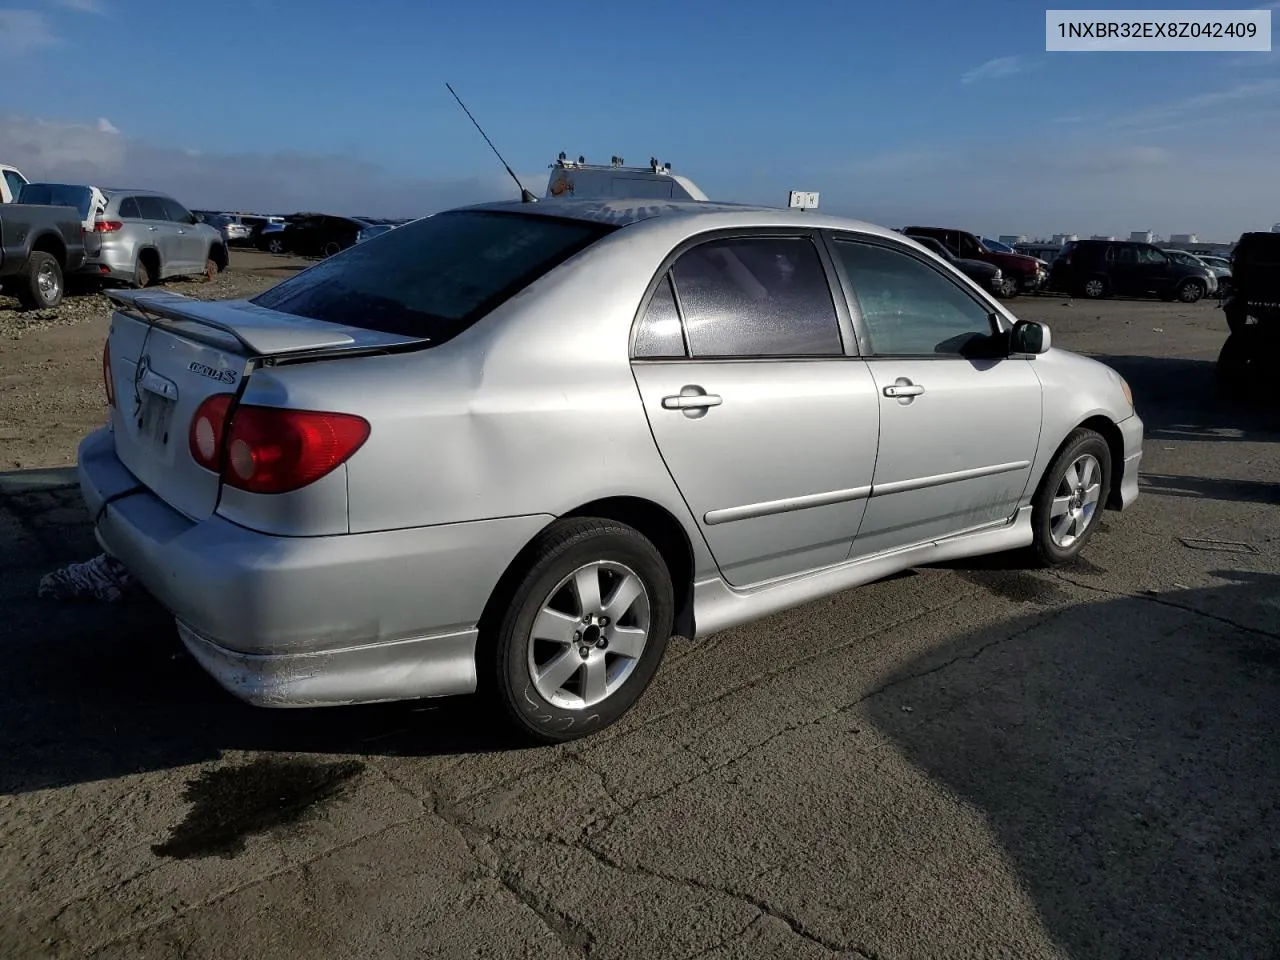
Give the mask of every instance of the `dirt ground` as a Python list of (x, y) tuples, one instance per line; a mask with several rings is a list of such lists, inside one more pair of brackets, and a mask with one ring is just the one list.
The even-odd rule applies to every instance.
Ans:
[[(100, 365), (110, 314), (110, 303), (101, 293), (71, 293), (57, 309), (44, 311), (21, 311), (16, 300), (0, 295), (0, 471), (72, 465), (79, 439), (103, 421), (107, 413)], [(230, 268), (211, 283), (185, 280), (169, 280), (164, 288), (200, 299), (224, 299), (253, 296), (308, 265), (310, 261), (249, 250), (232, 250)]]

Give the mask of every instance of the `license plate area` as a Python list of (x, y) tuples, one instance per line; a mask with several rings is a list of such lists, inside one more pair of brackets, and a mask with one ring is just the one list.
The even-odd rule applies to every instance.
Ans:
[(147, 390), (142, 390), (142, 403), (139, 419), (139, 432), (142, 439), (156, 446), (166, 446), (170, 438), (170, 430), (175, 404), (173, 400)]
[(146, 368), (138, 381), (141, 404), (138, 416), (139, 436), (143, 441), (162, 448), (169, 444), (172, 423), (178, 395), (176, 384)]

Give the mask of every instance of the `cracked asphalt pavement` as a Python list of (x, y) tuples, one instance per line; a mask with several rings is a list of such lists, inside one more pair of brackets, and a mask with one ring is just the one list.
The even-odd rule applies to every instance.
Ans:
[[(694, 644), (678, 638), (634, 714), (596, 737), (557, 748), (517, 749), (479, 704), (466, 699), (319, 711), (264, 711), (241, 704), (217, 688), (183, 652), (168, 619), (145, 597), (114, 604), (54, 603), (34, 596), (41, 574), (97, 552), (76, 492), (57, 469), (0, 473), (0, 957), (424, 957), (567, 958), (1270, 957), (1280, 943), (1280, 433), (1274, 414), (1214, 403), (1211, 376), (1224, 325), (1211, 304), (1067, 303), (1042, 296), (1014, 303), (1019, 314), (1049, 321), (1057, 343), (1101, 356), (1129, 377), (1148, 428), (1141, 497), (1131, 511), (1110, 515), (1078, 565), (1051, 572), (1024, 570), (1006, 556), (920, 569)], [(43, 466), (65, 463), (68, 450), (49, 448)], [(38, 350), (42, 330), (19, 341)]]

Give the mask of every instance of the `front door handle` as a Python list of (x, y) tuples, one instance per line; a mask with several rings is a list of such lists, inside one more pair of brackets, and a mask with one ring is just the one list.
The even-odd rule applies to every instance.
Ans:
[(685, 395), (668, 396), (662, 399), (662, 404), (665, 409), (703, 409), (719, 405), (723, 402), (721, 397), (717, 395), (703, 394)]
[(925, 392), (925, 388), (921, 385), (913, 384), (908, 381), (904, 383), (900, 381), (901, 382), (884, 387), (883, 392), (884, 396), (891, 398), (906, 398), (918, 396)]

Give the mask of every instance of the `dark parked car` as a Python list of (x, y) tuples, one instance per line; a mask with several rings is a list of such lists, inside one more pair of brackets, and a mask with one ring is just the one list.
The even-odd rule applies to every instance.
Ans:
[(943, 259), (983, 287), (997, 294), (1002, 290), (1003, 274), (1001, 268), (982, 260), (964, 259), (956, 257), (936, 238), (925, 236), (914, 236), (908, 233), (906, 235)]
[(1180, 262), (1151, 244), (1131, 241), (1077, 240), (1066, 243), (1052, 265), (1051, 287), (1066, 293), (1095, 299), (1112, 296), (1140, 297), (1155, 296), (1168, 300), (1178, 299), (1190, 303), (1198, 301), (1217, 285), (1207, 267)]
[[(366, 222), (350, 217), (321, 214), (298, 214), (285, 218), (284, 230), (260, 234), (259, 246), (280, 253), (286, 252), (306, 256), (331, 256), (355, 244), (360, 231), (370, 225)], [(274, 241), (279, 241), (275, 246), (267, 246)]]
[(56, 307), (61, 301), (65, 287), (65, 276), (80, 269), (85, 261), (84, 234), (81, 214), (75, 207), (16, 203), (6, 203), (0, 209), (0, 291), (16, 298), (27, 309)]
[(1042, 264), (1037, 258), (1015, 253), (1006, 253), (986, 248), (976, 234), (952, 228), (910, 226), (903, 228), (902, 232), (913, 237), (928, 236), (938, 240), (957, 258), (984, 261), (1000, 268), (1002, 272), (1001, 290), (996, 291), (998, 295), (1005, 298), (1013, 297), (1022, 292), (1033, 292), (1040, 289), (1048, 278)]

